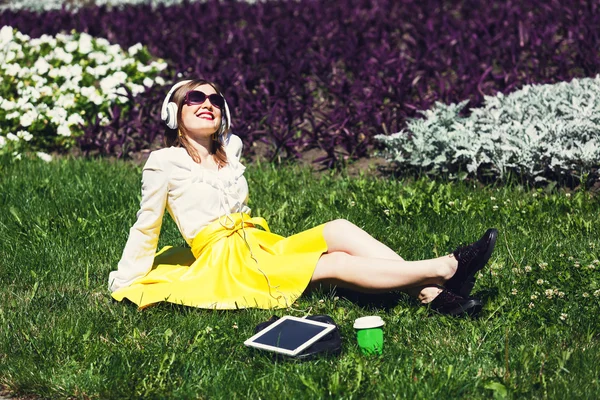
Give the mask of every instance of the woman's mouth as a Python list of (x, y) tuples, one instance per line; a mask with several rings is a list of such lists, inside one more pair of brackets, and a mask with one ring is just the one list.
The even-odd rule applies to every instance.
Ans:
[(201, 119), (214, 120), (214, 116), (212, 113), (208, 112), (202, 112), (196, 115), (196, 116)]

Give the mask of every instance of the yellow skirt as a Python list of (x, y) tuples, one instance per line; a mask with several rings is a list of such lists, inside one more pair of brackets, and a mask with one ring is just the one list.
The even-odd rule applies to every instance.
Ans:
[[(253, 307), (266, 309), (288, 307), (301, 295), (308, 285), (320, 256), (328, 250), (323, 235), (323, 224), (287, 238), (271, 233), (264, 218), (251, 218), (248, 214), (236, 213), (209, 224), (193, 239), (190, 253), (189, 249), (167, 247), (158, 252), (152, 270), (146, 275), (136, 280), (128, 287), (116, 291), (111, 295), (118, 301), (126, 298), (143, 308), (158, 302), (165, 301), (194, 307), (214, 309), (236, 309)], [(265, 231), (255, 227), (260, 225)]]

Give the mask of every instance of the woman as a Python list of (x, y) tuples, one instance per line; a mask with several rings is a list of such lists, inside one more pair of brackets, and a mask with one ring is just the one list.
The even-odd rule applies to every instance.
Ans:
[[(488, 230), (480, 240), (443, 257), (418, 261), (405, 261), (391, 249), (348, 221), (334, 220), (287, 238), (271, 233), (264, 219), (250, 217), (247, 205), (248, 187), (243, 175), (245, 167), (239, 161), (242, 148), (241, 139), (230, 133), (231, 119), (226, 101), (216, 85), (203, 79), (178, 82), (166, 96), (160, 113), (167, 126), (166, 141), (169, 147), (152, 152), (143, 169), (141, 206), (116, 271), (110, 272), (109, 287), (115, 300), (126, 298), (143, 307), (162, 301), (204, 308), (229, 309), (252, 307), (273, 308), (290, 306), (309, 284), (330, 284), (365, 292), (401, 290), (413, 295), (436, 311), (449, 315), (476, 314), (481, 308), (481, 301), (468, 297), (475, 281), (475, 275), (489, 260), (498, 234), (495, 229)], [(192, 250), (167, 249), (155, 254), (165, 207), (169, 212)]]

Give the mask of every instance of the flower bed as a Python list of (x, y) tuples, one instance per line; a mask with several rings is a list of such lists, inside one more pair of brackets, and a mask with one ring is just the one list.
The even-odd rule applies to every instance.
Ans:
[(506, 96), (487, 97), (484, 107), (472, 109), (468, 117), (460, 116), (467, 102), (449, 105), (437, 104), (431, 109), (422, 113), (425, 118), (409, 121), (407, 130), (388, 136), (375, 136), (384, 144), (386, 157), (403, 170), (463, 177), (487, 175), (503, 179), (509, 172), (534, 182), (546, 181), (550, 178), (558, 181), (575, 178), (577, 182), (584, 176), (597, 173), (600, 163), (600, 74), (594, 79), (575, 79), (568, 83), (528, 86)]
[(22, 151), (32, 150), (41, 151), (40, 156), (47, 160), (46, 152), (67, 149), (76, 144), (75, 139), (82, 136), (84, 126), (106, 126), (113, 116), (109, 105), (122, 103), (127, 107), (127, 96), (140, 94), (156, 82), (165, 83), (157, 74), (166, 67), (165, 63), (151, 61), (148, 52), (139, 44), (132, 46), (125, 52), (117, 45), (111, 45), (107, 40), (80, 33), (72, 35), (58, 34), (54, 37), (46, 35), (33, 39), (5, 25), (0, 31), (0, 119), (0, 153), (13, 153), (17, 158)]
[[(593, 76), (600, 71), (600, 53), (588, 50), (599, 48), (600, 33), (600, 9), (586, 1), (554, 3), (538, 0), (522, 3), (495, 3), (485, 7), (473, 0), (450, 2), (437, 1), (343, 0), (337, 2), (317, 1), (246, 3), (212, 1), (170, 6), (126, 6), (116, 9), (101, 7), (81, 9), (74, 13), (66, 11), (33, 12), (25, 11), (6, 11), (0, 14), (0, 24), (11, 23), (21, 31), (34, 37), (71, 29), (107, 39), (126, 48), (142, 42), (152, 55), (167, 60), (171, 68), (165, 76), (200, 76), (220, 82), (233, 108), (235, 130), (247, 144), (259, 141), (267, 143), (272, 156), (296, 155), (307, 148), (320, 148), (326, 155), (323, 160), (330, 165), (342, 159), (367, 155), (376, 134), (398, 132), (418, 110), (428, 109), (437, 101), (448, 103), (469, 99), (471, 107), (481, 105), (484, 96), (499, 92), (508, 93), (526, 84), (567, 81), (575, 77)], [(142, 93), (133, 103), (138, 112), (127, 114), (114, 110), (120, 116), (108, 127), (90, 131), (86, 143), (101, 148), (107, 137), (123, 137), (143, 126), (132, 146), (145, 147), (151, 141), (145, 136), (164, 130), (155, 109), (147, 103), (160, 101), (165, 89)]]

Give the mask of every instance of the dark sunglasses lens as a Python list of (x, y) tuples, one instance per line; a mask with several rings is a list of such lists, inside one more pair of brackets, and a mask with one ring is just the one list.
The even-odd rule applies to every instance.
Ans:
[(188, 96), (187, 100), (189, 104), (202, 104), (206, 100), (206, 96), (203, 92), (199, 91), (190, 91), (189, 93), (188, 91)]
[(212, 94), (208, 96), (210, 103), (221, 110), (224, 106), (224, 99), (221, 95), (217, 94)]
[[(200, 91), (194, 90), (187, 93), (187, 102), (189, 105), (194, 104), (200, 104), (204, 103), (207, 97), (206, 94)], [(217, 94), (212, 94), (208, 96), (208, 98), (211, 104), (216, 107), (222, 109), (224, 106), (224, 99), (221, 95)]]

